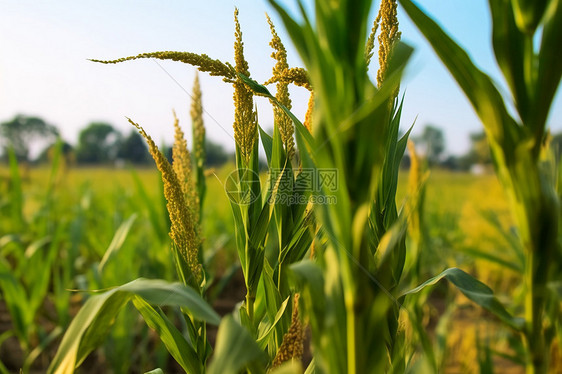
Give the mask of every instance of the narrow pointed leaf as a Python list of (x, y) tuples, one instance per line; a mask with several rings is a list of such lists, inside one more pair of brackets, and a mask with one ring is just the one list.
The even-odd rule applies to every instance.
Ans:
[(545, 17), (545, 21), (538, 61), (538, 75), (536, 93), (537, 96), (536, 101), (537, 123), (544, 124), (548, 117), (552, 102), (560, 83), (562, 75), (562, 59), (560, 58), (559, 49), (562, 44), (562, 0), (554, 0), (551, 4)]
[(259, 125), (260, 136), (262, 143), (266, 156), (269, 165), (271, 163), (272, 153), (273, 144), (273, 140), (271, 136), (268, 135)]
[(456, 287), (469, 299), (479, 305), (493, 314), (509, 326), (518, 331), (522, 330), (524, 326), (524, 320), (521, 318), (513, 317), (505, 308), (495, 296), (490, 288), (467, 273), (457, 268), (448, 268), (440, 274), (428, 280), (419, 286), (402, 294), (402, 297), (422, 291), (426, 287), (434, 285), (442, 279), (445, 278)]
[(410, 0), (399, 0), (408, 15), (429, 42), (441, 60), (455, 79), (471, 103), (476, 113), (487, 129), (493, 136), (495, 140), (502, 144), (504, 149), (514, 149), (520, 134), (518, 127), (507, 111), (503, 99), (490, 78), (475, 66), (468, 54), (451, 39), (441, 28), (438, 24), (426, 15)]
[(98, 266), (98, 272), (101, 274), (107, 262), (120, 250), (124, 243), (125, 239), (126, 239), (134, 221), (138, 215), (132, 214), (126, 221), (121, 224), (115, 233), (113, 238), (108, 248)]
[(523, 119), (527, 118), (529, 109), (529, 102), (524, 68), (525, 53), (529, 52), (533, 54), (532, 47), (529, 42), (517, 27), (514, 19), (513, 8), (510, 0), (497, 0), (489, 2), (493, 22), (492, 39), (496, 60), (511, 90), (514, 94), (515, 104), (520, 115)]
[(140, 297), (133, 297), (133, 304), (141, 314), (148, 326), (156, 332), (166, 347), (168, 351), (186, 372), (196, 374), (201, 372), (201, 364), (196, 353), (193, 348), (162, 311), (154, 308)]

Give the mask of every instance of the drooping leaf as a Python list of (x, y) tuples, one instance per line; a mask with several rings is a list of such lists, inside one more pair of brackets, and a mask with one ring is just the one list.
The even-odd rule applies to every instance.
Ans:
[(126, 304), (135, 296), (144, 299), (147, 303), (160, 306), (179, 306), (190, 312), (194, 318), (206, 321), (213, 324), (218, 324), (220, 318), (208, 304), (203, 300), (199, 294), (192, 289), (179, 283), (171, 283), (161, 280), (150, 280), (140, 278), (129, 283), (97, 295), (91, 296), (83, 306), (70, 325), (63, 338), (57, 353), (48, 369), (48, 373), (73, 373), (75, 368), (82, 363), (89, 353), (103, 342), (113, 323), (116, 315), (121, 309)]
[(518, 331), (522, 330), (524, 326), (524, 320), (511, 315), (494, 295), (492, 290), (486, 285), (467, 273), (457, 268), (449, 268), (438, 275), (431, 278), (419, 286), (402, 294), (401, 298), (421, 291), (426, 287), (434, 285), (442, 279), (445, 278), (465, 295), (469, 299), (479, 305), (493, 314), (509, 326)]
[(194, 349), (161, 310), (154, 308), (148, 303), (141, 298), (135, 296), (133, 299), (133, 304), (141, 314), (149, 327), (156, 331), (169, 352), (180, 365), (187, 373), (192, 373), (196, 374), (201, 372), (201, 364)]

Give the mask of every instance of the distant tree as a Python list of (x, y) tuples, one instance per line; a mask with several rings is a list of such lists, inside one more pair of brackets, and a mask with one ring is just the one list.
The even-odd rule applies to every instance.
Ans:
[(440, 158), (445, 149), (445, 139), (442, 130), (436, 127), (431, 125), (427, 125), (420, 136), (416, 137), (417, 143), (421, 145), (425, 150), (425, 155), (430, 165), (434, 165), (440, 163)]
[(471, 146), (470, 152), (473, 156), (475, 163), (486, 165), (491, 164), (492, 162), (490, 148), (485, 132), (476, 133), (470, 134)]
[(471, 146), (469, 150), (466, 154), (459, 157), (458, 162), (459, 168), (464, 170), (468, 170), (474, 165), (479, 165), (488, 166), (492, 164), (491, 154), (487, 138), (484, 132), (479, 132), (470, 134), (470, 138)]
[(455, 170), (461, 170), (466, 171), (471, 169), (475, 165), (479, 165), (487, 167), (490, 167), (492, 163), (491, 155), (487, 138), (484, 132), (479, 132), (470, 134), (470, 138), (471, 146), (469, 150), (466, 154), (459, 156), (450, 156), (441, 163), (442, 167)]
[(215, 166), (219, 166), (227, 162), (229, 158), (229, 155), (219, 143), (215, 143), (207, 138), (205, 144), (206, 142), (206, 149), (205, 153), (206, 163), (205, 161), (207, 167)]
[(120, 143), (119, 148), (117, 155), (118, 158), (128, 161), (134, 164), (146, 164), (151, 158), (148, 149), (144, 140), (140, 134), (135, 130), (131, 130), (130, 134)]
[(468, 171), (473, 163), (468, 159), (466, 155), (457, 156), (455, 155), (449, 155), (440, 163), (440, 167), (451, 170), (460, 171)]
[(55, 142), (49, 145), (42, 150), (39, 155), (36, 161), (40, 163), (50, 163), (53, 159), (57, 146), (59, 146), (58, 142), (60, 141), (61, 152), (66, 164), (73, 164), (75, 161), (75, 151), (73, 146), (67, 142), (60, 139)]
[(90, 124), (80, 132), (78, 145), (76, 151), (77, 161), (84, 164), (107, 163), (115, 160), (118, 152), (121, 138), (121, 134), (111, 124), (100, 122), (95, 122)]
[(42, 119), (38, 117), (31, 117), (23, 115), (17, 115), (11, 120), (0, 124), (0, 136), (2, 139), (4, 156), (8, 147), (13, 147), (16, 156), (19, 161), (29, 161), (30, 148), (32, 144), (39, 141), (44, 142), (50, 142), (58, 136), (58, 131), (56, 127), (47, 123)]
[[(234, 160), (235, 156), (233, 152), (229, 153), (225, 150), (223, 146), (207, 138), (205, 141), (205, 167), (214, 167), (222, 165), (230, 160)], [(160, 146), (161, 151), (171, 164), (173, 161), (173, 154), (172, 147), (167, 145)]]

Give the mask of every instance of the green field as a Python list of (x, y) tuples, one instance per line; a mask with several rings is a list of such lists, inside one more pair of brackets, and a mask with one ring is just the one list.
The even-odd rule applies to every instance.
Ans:
[[(21, 168), (22, 223), (16, 224), (13, 218), (18, 214), (13, 209), (14, 186), (7, 168), (0, 169), (2, 194), (0, 232), (0, 251), (4, 271), (11, 271), (15, 282), (28, 292), (33, 289), (32, 280), (24, 273), (47, 259), (50, 269), (44, 276), (50, 277), (49, 286), (37, 293), (43, 300), (28, 317), (32, 325), (18, 331), (13, 322), (0, 325), (4, 337), (2, 363), (12, 371), (23, 364), (22, 354), (10, 356), (20, 340), (28, 354), (49, 333), (66, 327), (84, 295), (69, 291), (73, 289), (101, 289), (122, 284), (140, 277), (174, 280), (174, 265), (169, 250), (170, 242), (167, 232), (168, 223), (158, 170), (152, 168), (136, 170), (107, 168), (61, 168), (52, 179), (50, 168)], [(430, 245), (423, 264), (423, 272), (427, 277), (453, 265), (470, 272), (494, 288), (499, 295), (510, 292), (514, 275), (489, 262), (472, 256), (470, 251), (476, 249), (486, 253), (502, 255), (509, 245), (484, 213), (494, 213), (505, 230), (510, 224), (508, 208), (496, 178), (493, 174), (477, 175), (436, 170), (430, 174), (427, 186), (425, 213)], [(235, 269), (238, 263), (234, 241), (234, 224), (224, 187), (225, 178), (235, 166), (227, 165), (207, 173), (208, 198), (204, 202), (203, 246), (210, 270), (219, 277)], [(136, 364), (147, 368), (158, 360), (158, 350), (136, 318), (127, 318), (123, 312), (109, 339), (90, 365), (97, 367), (104, 362), (115, 370), (131, 370), (130, 366), (118, 358), (122, 353), (143, 359)], [(449, 337), (450, 351), (449, 368), (474, 368), (475, 335), (469, 344), (465, 338), (473, 323), (461, 315), (458, 319), (458, 333)], [(437, 298), (453, 297), (460, 313), (478, 314), (467, 300), (454, 293)], [(47, 362), (61, 336), (56, 335), (33, 365), (40, 368)], [(397, 203), (401, 206), (406, 194), (407, 172), (400, 174)], [(4, 321), (12, 321), (19, 309), (6, 308), (7, 298), (2, 309)], [(131, 223), (113, 247), (111, 242), (127, 222)], [(112, 252), (100, 272), (99, 266), (110, 247)], [(28, 301), (20, 301), (23, 309), (35, 296), (29, 295)], [(443, 313), (438, 307), (432, 307), (434, 313)], [(142, 345), (132, 344), (140, 338)]]
[[(562, 42), (562, 1), (490, 0), (492, 46), (505, 85), (478, 68), (471, 56), (411, 0), (398, 1), (462, 90), (484, 129), (466, 158), (443, 162), (437, 134), (421, 146), (405, 127), (401, 115), (407, 95), (401, 96), (402, 78), (415, 49), (400, 40), (397, 0), (382, 0), (374, 22), (370, 20), (371, 0), (317, 0), (313, 11), (301, 3), (299, 17), (275, 0), (269, 2), (281, 20), (305, 67), (290, 67), (285, 46), (268, 16), (274, 66), (267, 82), (254, 80), (246, 59), (238, 9), (234, 10), (234, 62), (223, 62), (202, 53), (168, 51), (143, 53), (95, 63), (114, 64), (145, 58), (182, 62), (219, 78), (233, 89), (235, 163), (209, 171), (201, 89), (197, 77), (193, 83), (190, 138), (175, 117), (170, 162), (141, 124), (128, 119), (146, 143), (157, 169), (74, 168), (72, 149), (59, 140), (45, 155), (51, 167), (28, 168), (24, 134), (38, 132), (38, 122), (19, 118), (1, 125), (8, 145), (3, 155), (10, 165), (0, 168), (0, 372), (86, 373), (293, 374), (513, 373), (542, 374), (561, 372), (562, 361), (562, 164), (547, 122), (562, 75), (562, 63), (556, 54)], [(307, 114), (300, 120), (292, 111), (289, 84), (309, 90)], [(260, 126), (255, 96), (268, 99), (273, 109), (274, 127), (269, 133)], [(91, 137), (81, 132), (77, 162), (109, 162), (98, 146), (86, 159), (83, 141)], [(442, 171), (435, 165), (462, 165), (491, 169), (480, 175)], [(378, 47), (378, 70), (370, 69)], [(92, 128), (107, 133), (111, 125)], [(409, 170), (402, 170), (407, 153)]]

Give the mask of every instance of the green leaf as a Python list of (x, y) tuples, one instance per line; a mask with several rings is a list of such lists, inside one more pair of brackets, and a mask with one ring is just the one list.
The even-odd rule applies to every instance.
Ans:
[[(30, 368), (33, 363), (41, 354), (45, 352), (45, 350), (53, 341), (57, 340), (62, 333), (64, 329), (60, 326), (56, 326), (45, 338), (42, 338), (40, 344), (33, 349), (25, 359), (22, 370), (23, 373), (30, 373)], [(0, 338), (0, 347), (2, 342)]]
[(267, 259), (264, 259), (264, 265), (261, 279), (260, 280), (263, 284), (264, 293), (263, 297), (266, 304), (266, 310), (270, 321), (274, 320), (282, 302), (282, 298), (280, 292), (277, 287), (273, 278), (274, 276), (274, 270)]
[(314, 374), (316, 369), (315, 359), (313, 357), (309, 365), (305, 371), (304, 374)]
[(262, 143), (266, 156), (269, 165), (270, 164), (271, 164), (273, 141), (272, 137), (264, 131), (261, 127), (262, 126), (258, 126)]
[(306, 223), (304, 221), (300, 221), (299, 225), (295, 225), (290, 237), (290, 241), (286, 247), (282, 249), (281, 253), (279, 257), (279, 262), (283, 264), (287, 262), (290, 264), (300, 261), (304, 256), (309, 249), (313, 239), (309, 227), (302, 225)]
[(169, 283), (162, 280), (150, 280), (140, 278), (131, 282), (97, 295), (90, 297), (73, 320), (65, 334), (56, 355), (48, 368), (48, 373), (73, 373), (75, 368), (84, 360), (91, 351), (101, 344), (107, 335), (115, 319), (115, 315), (135, 296), (139, 297), (151, 304), (161, 306), (165, 305), (182, 307), (190, 312), (194, 318), (206, 321), (213, 324), (217, 324), (220, 318), (206, 302), (194, 290), (179, 283)]
[(441, 60), (455, 79), (469, 100), (489, 133), (493, 135), (493, 139), (502, 145), (503, 150), (512, 152), (521, 136), (519, 127), (509, 115), (502, 98), (491, 79), (475, 66), (467, 53), (460, 47), (431, 19), (426, 15), (410, 0), (399, 0), (408, 15), (429, 42)]
[(392, 225), (384, 234), (380, 240), (374, 255), (377, 268), (375, 276), (384, 288), (391, 290), (399, 284), (405, 259), (405, 240), (408, 223), (407, 218), (405, 214), (401, 214)]
[(157, 369), (154, 369), (150, 371), (145, 373), (146, 374), (164, 374), (163, 370), (159, 368), (155, 368)]
[(170, 306), (179, 306), (187, 309), (195, 319), (208, 322), (214, 325), (218, 325), (220, 321), (220, 317), (196, 291), (179, 283), (171, 283), (158, 279), (146, 279), (140, 278), (131, 282), (112, 290), (125, 292), (136, 295), (144, 299), (150, 304), (161, 306), (165, 305)]
[(28, 344), (28, 331), (33, 325), (34, 311), (30, 307), (30, 303), (24, 285), (15, 278), (11, 269), (7, 261), (0, 257), (0, 289), (2, 292), (3, 298), (10, 313), (14, 327), (14, 331), (21, 343)]
[(435, 285), (439, 281), (444, 278), (455, 286), (469, 299), (498, 317), (502, 321), (517, 331), (521, 331), (524, 326), (524, 320), (511, 315), (494, 295), (492, 290), (486, 285), (460, 269), (456, 268), (448, 268), (440, 274), (431, 278), (419, 286), (402, 294), (401, 298), (411, 294), (417, 293), (429, 286)]
[(124, 242), (128, 235), (133, 223), (137, 217), (137, 214), (132, 214), (126, 221), (121, 224), (115, 233), (113, 238), (109, 246), (100, 262), (98, 266), (98, 272), (101, 274), (106, 264), (122, 247)]
[(520, 115), (524, 120), (528, 118), (530, 101), (528, 95), (527, 82), (525, 74), (525, 58), (526, 54), (530, 54), (532, 59), (533, 50), (531, 41), (518, 29), (514, 19), (513, 8), (510, 0), (495, 0), (489, 2), (493, 23), (492, 38), (494, 51), (497, 62), (513, 94), (515, 100), (515, 104)]
[(504, 239), (507, 244), (507, 247), (511, 253), (512, 260), (510, 262), (515, 265), (520, 269), (523, 269), (525, 265), (525, 257), (524, 250), (515, 230), (513, 227), (509, 230), (504, 229), (501, 221), (496, 212), (490, 210), (480, 212), (483, 218), (491, 225), (496, 229), (497, 233), (501, 235)]
[(268, 232), (269, 225), (271, 216), (270, 212), (271, 208), (270, 204), (264, 204), (261, 211), (257, 221), (254, 226), (249, 239), (250, 243), (254, 248), (258, 248), (262, 247)]
[(559, 49), (562, 44), (562, 1), (556, 0), (549, 3), (551, 3), (545, 17), (544, 25), (538, 61), (538, 73), (535, 103), (536, 101), (537, 122), (544, 125), (549, 113), (553, 99), (560, 84), (562, 73), (562, 59), (560, 58)]
[(269, 91), (265, 86), (258, 83), (257, 82), (241, 73), (237, 73), (238, 75), (247, 86), (256, 93), (262, 95), (269, 97), (273, 97)]
[(301, 294), (307, 309), (309, 309), (309, 315), (315, 316), (310, 320), (312, 331), (322, 331), (326, 309), (327, 300), (324, 291), (325, 282), (322, 270), (319, 265), (309, 260), (304, 260), (290, 266), (291, 274), (293, 281), (297, 288), (303, 290)]
[[(282, 104), (268, 91), (266, 87), (247, 77), (242, 74), (238, 73), (242, 80), (255, 92), (267, 97), (290, 117), (294, 124), (298, 133), (297, 136), (297, 143), (299, 134), (304, 140), (309, 155), (313, 155), (314, 144), (314, 139), (312, 136), (304, 126), (292, 112)], [(299, 144), (299, 150), (301, 147)]]
[(201, 372), (201, 364), (195, 351), (182, 334), (177, 329), (161, 310), (154, 308), (140, 297), (134, 296), (133, 303), (143, 317), (149, 327), (158, 333), (158, 335), (166, 347), (168, 351), (186, 372), (196, 374)]
[(275, 315), (273, 322), (269, 321), (263, 325), (264, 327), (260, 333), (257, 342), (261, 349), (265, 349), (268, 342), (268, 339), (281, 319), (285, 311), (287, 306), (290, 299), (290, 295), (281, 304), (279, 309)]
[(547, 0), (512, 0), (515, 16), (516, 23), (522, 32), (532, 35), (535, 31), (540, 22), (549, 1)]
[(253, 369), (252, 373), (264, 373), (265, 362), (266, 358), (265, 353), (262, 351), (246, 329), (236, 322), (231, 316), (227, 316), (221, 321), (217, 335), (216, 347), (213, 360), (207, 371), (208, 374), (237, 374), (243, 369), (249, 366)]

